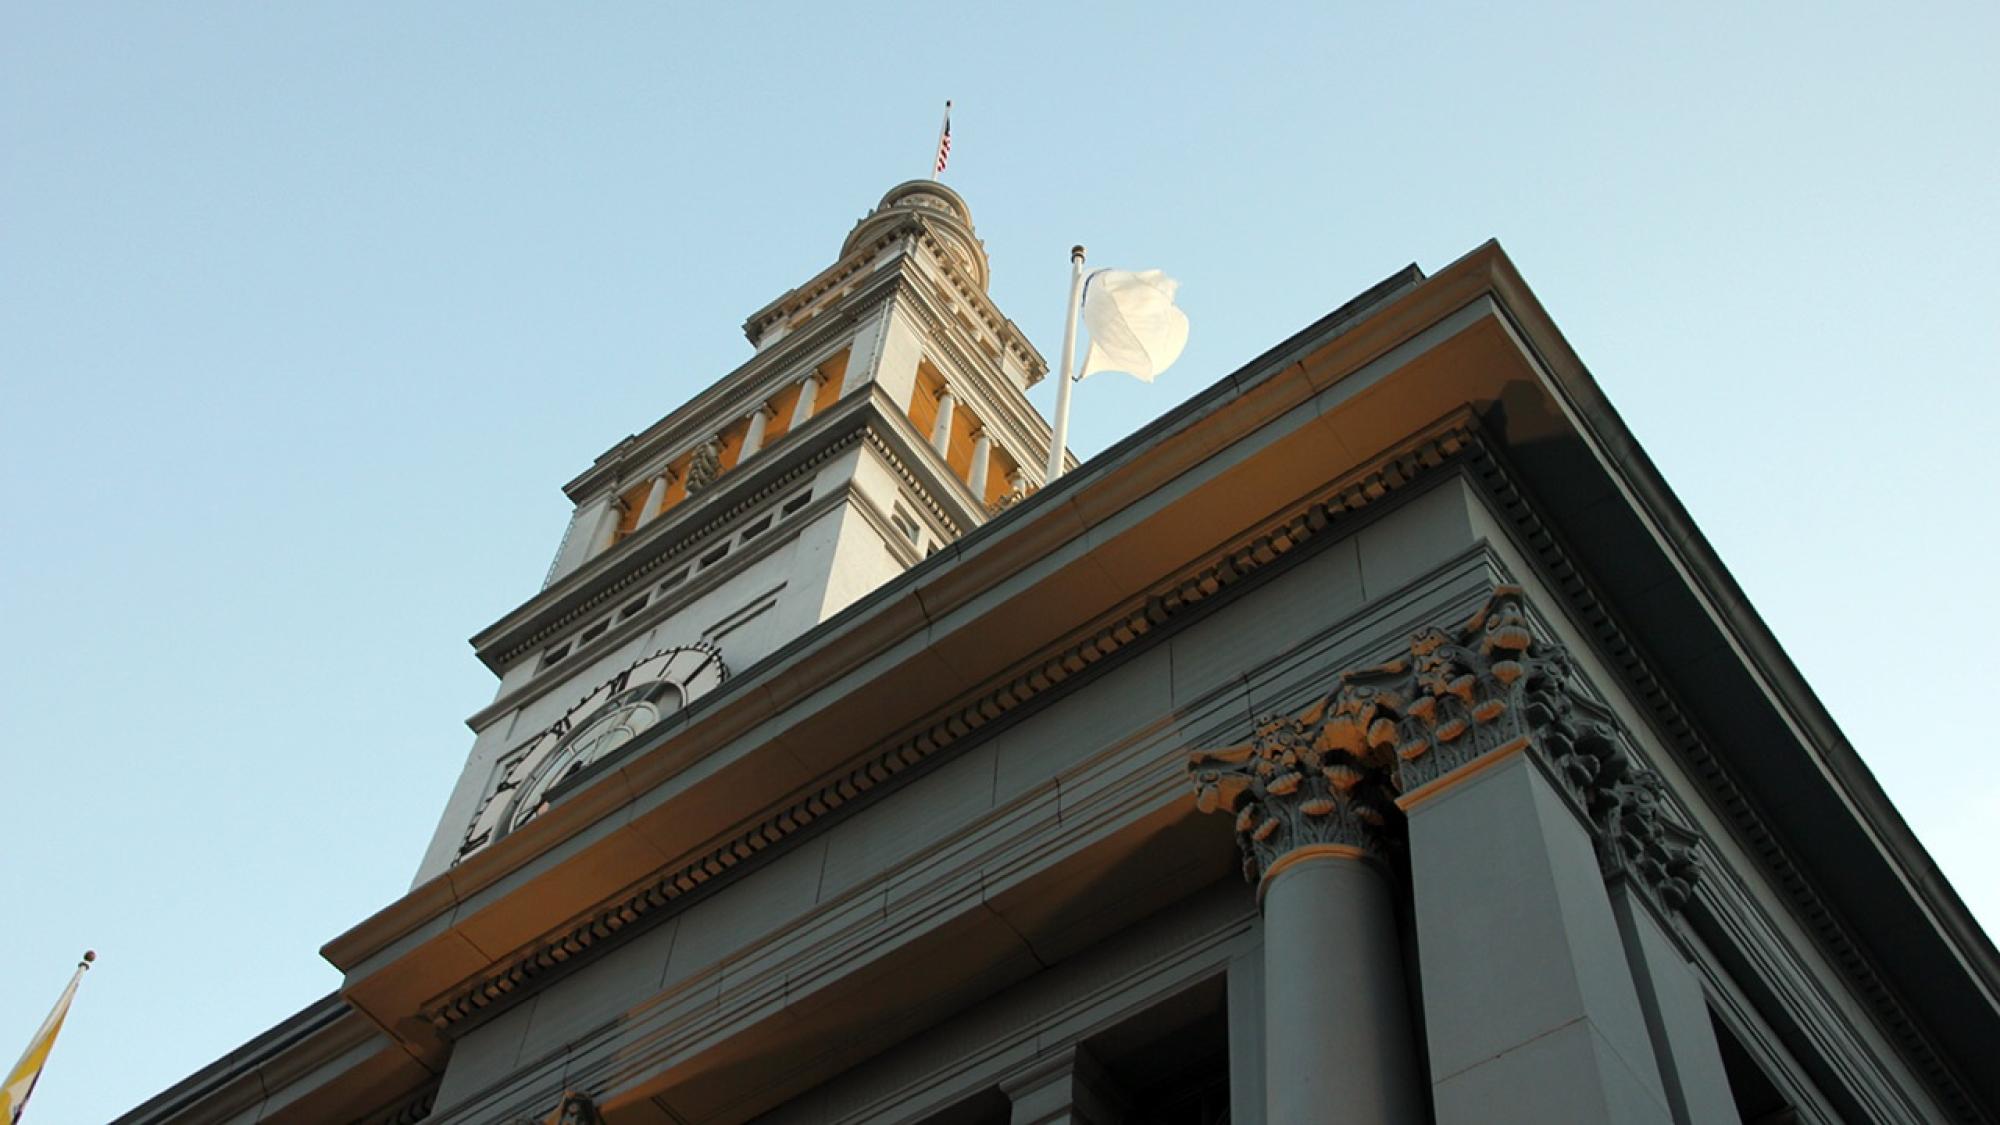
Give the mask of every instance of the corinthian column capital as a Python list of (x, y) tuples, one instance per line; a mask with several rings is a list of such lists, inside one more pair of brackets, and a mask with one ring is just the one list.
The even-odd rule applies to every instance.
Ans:
[(1379, 858), (1380, 830), (1396, 814), (1390, 778), (1372, 764), (1324, 741), (1326, 700), (1297, 715), (1262, 719), (1248, 743), (1189, 755), (1188, 767), (1199, 810), (1233, 812), (1245, 878), (1262, 888), (1282, 867), (1303, 856), (1333, 854)]
[(1629, 755), (1611, 711), (1587, 693), (1564, 647), (1536, 634), (1519, 587), (1501, 586), (1472, 617), (1457, 626), (1424, 628), (1412, 637), (1405, 652), (1381, 665), (1343, 672), (1328, 695), (1293, 717), (1262, 720), (1249, 743), (1190, 755), (1189, 768), (1200, 809), (1234, 811), (1248, 879), (1266, 879), (1289, 851), (1306, 846), (1374, 847), (1380, 830), (1442, 792), (1517, 754), (1531, 754), (1567, 794), (1593, 835), (1606, 875), (1632, 874), (1671, 907), (1685, 902), (1698, 875), (1693, 834), (1667, 816), (1664, 781)]

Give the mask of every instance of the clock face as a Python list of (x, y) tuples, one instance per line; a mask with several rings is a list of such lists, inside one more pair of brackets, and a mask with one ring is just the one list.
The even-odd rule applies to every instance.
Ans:
[(503, 771), (498, 784), (476, 812), (454, 863), (527, 823), (591, 774), (591, 769), (652, 726), (675, 713), (728, 677), (718, 651), (704, 644), (663, 650), (636, 662), (584, 695), (556, 722), (533, 738)]

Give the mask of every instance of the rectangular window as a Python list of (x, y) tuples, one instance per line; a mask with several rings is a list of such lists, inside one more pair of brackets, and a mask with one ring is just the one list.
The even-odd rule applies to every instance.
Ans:
[(548, 667), (556, 664), (566, 658), (570, 651), (570, 645), (566, 643), (550, 649), (546, 651), (543, 660), (543, 667)]
[(770, 527), (773, 517), (768, 514), (744, 528), (741, 534), (741, 540), (747, 542), (755, 538)]
[(808, 489), (797, 494), (786, 501), (782, 506), (781, 515), (788, 516), (794, 514), (805, 506), (812, 498), (812, 491)]
[(579, 636), (576, 642), (578, 647), (589, 644), (607, 631), (610, 625), (610, 619), (606, 617), (588, 628)]
[(685, 567), (664, 579), (658, 588), (661, 593), (670, 590), (684, 582), (689, 575), (691, 569)]
[(897, 503), (894, 507), (891, 517), (892, 524), (914, 545), (921, 543), (921, 532), (913, 518), (905, 511), (901, 505)]
[(650, 598), (650, 594), (642, 595), (625, 605), (621, 610), (619, 615), (621, 620), (630, 618), (644, 609)]
[(699, 563), (700, 567), (706, 568), (718, 562), (728, 554), (731, 544), (725, 543), (700, 558)]

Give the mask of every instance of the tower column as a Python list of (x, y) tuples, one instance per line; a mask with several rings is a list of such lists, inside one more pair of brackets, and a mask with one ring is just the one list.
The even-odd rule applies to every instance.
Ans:
[(1247, 745), (1190, 756), (1189, 767), (1200, 810), (1233, 812), (1246, 877), (1256, 881), (1263, 925), (1264, 1120), (1272, 1125), (1416, 1125), (1424, 1120), (1407, 993), (1390, 893), (1375, 828), (1393, 815), (1389, 775), (1339, 748), (1316, 741), (1316, 715), (1266, 723)]
[(975, 436), (968, 484), (976, 500), (983, 506), (987, 492), (991, 455), (991, 438), (983, 426)]
[(956, 399), (947, 387), (941, 390), (938, 397), (938, 409), (930, 439), (931, 444), (941, 457), (947, 457)]
[(663, 471), (653, 480), (637, 520), (636, 527), (644, 527), (658, 516), (670, 483), (670, 471)]
[(615, 542), (618, 528), (627, 505), (623, 499), (614, 495), (609, 498), (602, 511), (592, 538), (592, 555), (601, 553)]
[(811, 419), (820, 384), (820, 378), (816, 372), (808, 375), (800, 382), (798, 396), (790, 419), (788, 432), (798, 429)]
[(748, 415), (748, 427), (738, 457), (739, 464), (758, 452), (762, 447), (768, 423), (773, 413), (767, 404), (761, 404)]

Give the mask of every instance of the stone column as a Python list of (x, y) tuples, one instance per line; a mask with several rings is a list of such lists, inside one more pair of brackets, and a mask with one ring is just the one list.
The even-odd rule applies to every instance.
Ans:
[(948, 388), (940, 391), (938, 398), (938, 409), (930, 439), (931, 444), (941, 457), (947, 457), (955, 405), (955, 398)]
[[(1327, 696), (1294, 717), (1264, 721), (1250, 744), (1192, 756), (1200, 808), (1234, 810), (1249, 873), (1259, 879), (1264, 914), (1271, 1121), (1320, 1121), (1306, 1104), (1280, 1111), (1282, 1080), (1304, 1092), (1315, 1078), (1280, 1077), (1281, 1069), (1328, 1058), (1323, 1050), (1284, 1061), (1284, 1032), (1331, 1039), (1339, 1030), (1314, 1024), (1336, 1002), (1354, 1003), (1348, 991), (1319, 991), (1307, 967), (1328, 965), (1327, 948), (1367, 949), (1366, 939), (1349, 932), (1314, 953), (1297, 951), (1298, 933), (1352, 921), (1329, 904), (1344, 894), (1361, 910), (1365, 898), (1334, 874), (1346, 848), (1367, 849), (1371, 830), (1401, 830), (1406, 837), (1430, 1065), (1431, 1109), (1438, 1124), (1563, 1121), (1677, 1124), (1729, 1120), (1727, 1088), (1700, 991), (1663, 918), (1688, 897), (1698, 875), (1692, 834), (1669, 817), (1663, 781), (1633, 759), (1610, 711), (1587, 692), (1563, 648), (1537, 636), (1520, 589), (1502, 586), (1465, 624), (1421, 631), (1391, 663), (1343, 673)], [(1606, 877), (1631, 897), (1616, 907)]]
[(968, 484), (976, 500), (983, 506), (987, 489), (991, 456), (991, 437), (982, 426), (975, 437)]
[(1000, 1088), (1012, 1103), (1010, 1125), (1115, 1125), (1124, 1120), (1125, 1105), (1106, 1071), (1079, 1045), (1051, 1052), (1000, 1082)]
[(800, 382), (798, 396), (790, 420), (787, 432), (796, 430), (807, 423), (813, 415), (814, 404), (818, 395), (820, 379), (817, 373), (809, 374)]
[(761, 405), (748, 416), (748, 424), (745, 436), (736, 463), (741, 464), (760, 450), (763, 444), (767, 426), (772, 414), (768, 404)]
[(635, 527), (644, 527), (658, 516), (670, 483), (670, 472), (663, 470), (652, 482), (641, 510), (638, 515)]
[(1696, 971), (1682, 947), (1674, 915), (1692, 887), (1671, 875), (1656, 882), (1637, 870), (1619, 873), (1610, 883), (1611, 904), (1622, 937), (1675, 1125), (1740, 1125), (1705, 995)]
[(627, 505), (623, 498), (613, 495), (605, 506), (600, 516), (598, 526), (593, 535), (592, 555), (598, 554), (609, 548), (616, 540), (618, 528)]
[(545, 582), (545, 588), (580, 567), (601, 549), (600, 542), (605, 509), (613, 502), (614, 494), (606, 493), (578, 507), (573, 513), (570, 524)]
[(1232, 956), (1226, 969), (1227, 1029), (1229, 1064), (1230, 1125), (1269, 1125), (1266, 1119), (1263, 962), (1261, 941), (1258, 947)]
[(1389, 774), (1315, 738), (1321, 715), (1311, 711), (1296, 717), (1265, 721), (1248, 744), (1191, 755), (1189, 767), (1200, 810), (1233, 812), (1246, 877), (1256, 882), (1263, 919), (1264, 1074), (1265, 1120), (1271, 1125), (1414, 1125), (1424, 1120), (1405, 981), (1389, 887), (1381, 860), (1378, 830), (1395, 815)]
[[(1604, 881), (1601, 845), (1641, 772), (1625, 751), (1610, 712), (1586, 693), (1563, 648), (1536, 637), (1521, 590), (1503, 586), (1467, 623), (1417, 634), (1404, 658), (1378, 668), (1347, 673), (1329, 706), (1340, 719), (1322, 735), (1394, 770), (1407, 833), (1435, 1115), (1439, 1124), (1567, 1121), (1670, 1122), (1660, 1069)], [(1655, 837), (1644, 844), (1682, 875), (1693, 876), (1685, 851)]]

